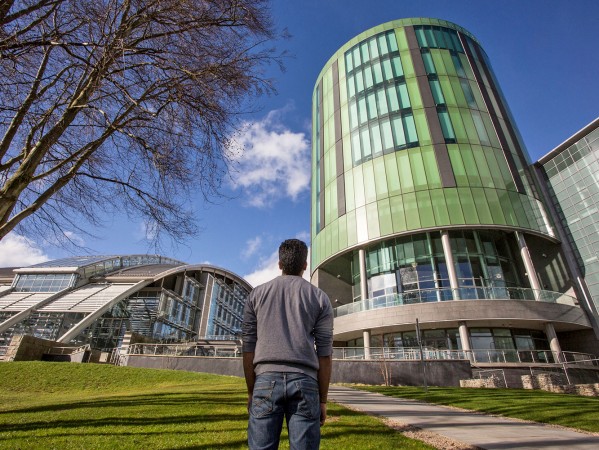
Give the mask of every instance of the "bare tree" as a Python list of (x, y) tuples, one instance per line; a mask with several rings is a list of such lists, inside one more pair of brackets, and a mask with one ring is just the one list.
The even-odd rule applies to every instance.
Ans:
[(64, 234), (64, 229), (82, 229), (81, 222), (99, 226), (101, 213), (119, 210), (150, 223), (156, 240), (164, 233), (177, 240), (194, 233), (197, 227), (187, 200), (199, 190), (207, 200), (218, 194), (225, 171), (231, 136), (250, 98), (273, 90), (263, 71), (269, 63), (281, 60), (267, 44), (275, 38), (267, 0), (42, 0), (2, 1), (0, 10), (0, 240), (15, 228), (21, 232)]

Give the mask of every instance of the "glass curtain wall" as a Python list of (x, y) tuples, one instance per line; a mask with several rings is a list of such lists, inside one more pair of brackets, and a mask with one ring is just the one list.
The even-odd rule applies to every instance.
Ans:
[[(429, 232), (389, 240), (370, 246), (366, 251), (366, 266), (368, 281), (368, 294), (369, 298), (402, 293), (404, 300), (408, 300), (411, 292), (423, 302), (452, 300), (448, 272), (439, 232)], [(449, 233), (459, 286), (464, 288), (462, 298), (486, 298), (487, 293), (477, 289), (493, 288), (494, 295), (502, 296), (501, 288), (512, 287), (523, 287), (520, 265), (510, 244), (515, 238), (504, 232), (464, 230)], [(359, 253), (354, 251), (352, 266), (354, 301), (361, 301), (360, 286)], [(509, 299), (506, 291), (502, 294)]]

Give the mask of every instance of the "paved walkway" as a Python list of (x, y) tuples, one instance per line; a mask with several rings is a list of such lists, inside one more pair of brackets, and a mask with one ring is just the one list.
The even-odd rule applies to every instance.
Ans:
[(352, 409), (387, 418), (467, 444), (484, 449), (550, 449), (561, 450), (588, 449), (599, 450), (599, 437), (560, 428), (474, 413), (425, 403), (413, 400), (394, 398), (375, 393), (367, 392), (340, 386), (330, 386), (329, 399)]

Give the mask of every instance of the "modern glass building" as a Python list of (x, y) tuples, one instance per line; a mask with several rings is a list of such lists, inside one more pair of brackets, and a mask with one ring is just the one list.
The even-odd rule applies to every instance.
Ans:
[(252, 288), (245, 280), (229, 271), (209, 265), (190, 265), (157, 255), (114, 255), (77, 257), (52, 261), (28, 267), (0, 271), (0, 349), (5, 348), (14, 334), (25, 334), (67, 344), (89, 344), (94, 349), (107, 350), (120, 346), (126, 332), (132, 332), (158, 342), (174, 342), (204, 339), (234, 339), (240, 331), (244, 304)]
[(335, 332), (336, 346), (412, 348), (415, 344), (415, 323), (419, 319), (426, 347), (487, 353), (491, 348), (509, 351), (550, 350), (557, 360), (561, 351), (559, 333), (591, 330), (591, 322), (577, 301), (557, 235), (539, 192), (527, 153), (484, 50), (472, 34), (451, 22), (421, 18), (396, 20), (367, 30), (346, 43), (330, 58), (319, 75), (313, 93), (311, 264), (313, 282), (327, 292), (336, 307)]
[(540, 186), (545, 190), (546, 197), (550, 200), (549, 205), (556, 220), (556, 229), (560, 235), (566, 257), (574, 277), (581, 302), (596, 317), (599, 306), (599, 117), (540, 159), (534, 165), (541, 180)]

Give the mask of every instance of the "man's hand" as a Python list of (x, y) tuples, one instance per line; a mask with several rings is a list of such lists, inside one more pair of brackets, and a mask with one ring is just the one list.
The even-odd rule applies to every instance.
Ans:
[(323, 426), (326, 420), (327, 416), (327, 404), (325, 403), (320, 403), (320, 426)]
[(249, 415), (251, 407), (252, 401), (252, 394), (249, 394), (247, 404), (247, 409)]

